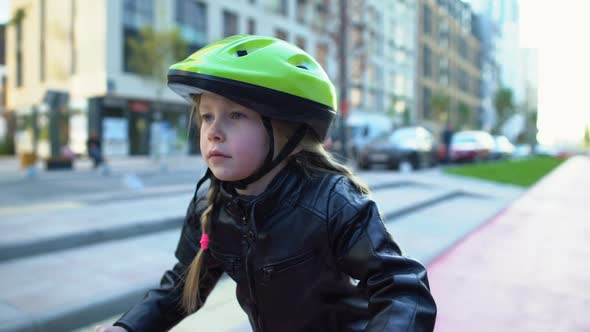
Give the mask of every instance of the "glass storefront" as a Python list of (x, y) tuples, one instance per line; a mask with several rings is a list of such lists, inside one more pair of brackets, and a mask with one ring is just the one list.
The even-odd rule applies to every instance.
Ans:
[(42, 158), (51, 157), (51, 141), (53, 136), (58, 155), (67, 146), (74, 154), (87, 155), (86, 141), (91, 133), (95, 133), (100, 137), (105, 157), (158, 154), (168, 156), (198, 153), (198, 129), (189, 127), (190, 106), (184, 104), (168, 103), (161, 103), (161, 113), (160, 120), (156, 120), (153, 103), (148, 101), (132, 100), (115, 97), (100, 97), (80, 100), (52, 118), (58, 123), (52, 125), (51, 111), (40, 107), (34, 107), (16, 112), (17, 125), (16, 130), (16, 153), (35, 153)]

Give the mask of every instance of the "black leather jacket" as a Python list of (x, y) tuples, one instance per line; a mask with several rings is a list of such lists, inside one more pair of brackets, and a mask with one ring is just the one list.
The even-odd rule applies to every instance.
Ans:
[[(277, 175), (263, 194), (252, 198), (234, 196), (221, 189), (221, 201), (211, 229), (210, 244), (204, 263), (204, 276), (201, 282), (201, 297), (203, 302), (224, 272), (237, 282), (237, 300), (248, 315), (253, 331), (433, 331), (437, 307), (430, 293), (425, 268), (417, 261), (402, 256), (399, 248), (386, 231), (375, 203), (358, 192), (345, 176), (325, 174), (307, 176), (295, 165), (290, 164)], [(181, 274), (195, 257), (200, 237), (199, 215), (207, 203), (204, 198), (190, 205), (176, 253), (178, 263), (164, 275), (159, 289), (152, 290), (115, 324), (135, 332), (169, 330), (187, 315), (180, 308), (182, 289)]]

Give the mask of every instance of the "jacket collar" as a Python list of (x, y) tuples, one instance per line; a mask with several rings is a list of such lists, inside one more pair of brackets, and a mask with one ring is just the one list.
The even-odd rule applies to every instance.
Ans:
[(293, 162), (288, 162), (286, 166), (274, 177), (264, 192), (256, 196), (239, 195), (228, 188), (226, 184), (222, 183), (220, 187), (220, 193), (222, 200), (228, 211), (235, 217), (240, 217), (251, 210), (252, 207), (256, 206), (255, 217), (258, 219), (268, 215), (273, 209), (281, 206), (290, 198), (295, 196), (298, 193), (294, 190), (299, 182), (300, 178), (303, 175), (297, 164)]

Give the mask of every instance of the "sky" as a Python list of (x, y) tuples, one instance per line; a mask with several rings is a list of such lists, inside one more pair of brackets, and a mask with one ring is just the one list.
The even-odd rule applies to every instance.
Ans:
[(523, 47), (536, 47), (538, 51), (538, 83), (539, 141), (550, 144), (577, 143), (582, 141), (585, 126), (590, 126), (590, 91), (588, 91), (590, 76), (590, 48), (588, 44), (588, 33), (590, 29), (590, 22), (587, 17), (590, 7), (590, 1), (582, 0), (562, 0), (558, 2), (546, 0), (521, 0), (521, 41)]
[(10, 11), (9, 4), (9, 0), (0, 0), (0, 23), (4, 23), (9, 20), (9, 9)]
[[(549, 0), (520, 0), (520, 40), (523, 47), (538, 49), (538, 83), (539, 141), (548, 144), (577, 143), (582, 140), (585, 126), (590, 126), (590, 94), (588, 90), (590, 78), (590, 47), (587, 42), (590, 29), (590, 20), (586, 17), (590, 11), (590, 0), (562, 0), (558, 2)], [(9, 20), (9, 0), (0, 0), (0, 23)]]

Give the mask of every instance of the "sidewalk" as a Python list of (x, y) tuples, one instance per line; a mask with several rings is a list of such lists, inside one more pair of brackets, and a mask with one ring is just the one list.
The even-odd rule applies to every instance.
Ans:
[(588, 206), (590, 194), (590, 157), (578, 156), (569, 160), (534, 186), (529, 192), (433, 262), (429, 267), (429, 279), (439, 310), (436, 328), (438, 332), (491, 331), (536, 331), (590, 331), (590, 248), (590, 210)]
[[(115, 174), (129, 172), (142, 173), (156, 172), (164, 169), (169, 170), (189, 170), (204, 166), (204, 161), (200, 155), (172, 155), (158, 161), (149, 156), (131, 156), (113, 157), (108, 159), (107, 163), (110, 174)], [(43, 162), (41, 161), (36, 164), (36, 170), (34, 178), (43, 179), (48, 179), (67, 176), (67, 177), (92, 174), (101, 172), (93, 168), (92, 162), (88, 157), (75, 160), (73, 169), (69, 170), (57, 170), (47, 171)], [(20, 168), (20, 164), (17, 157), (0, 157), (0, 183), (6, 181), (11, 181), (30, 177), (27, 171)]]

